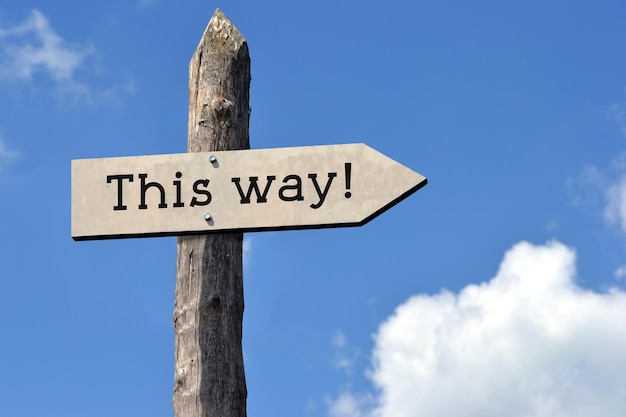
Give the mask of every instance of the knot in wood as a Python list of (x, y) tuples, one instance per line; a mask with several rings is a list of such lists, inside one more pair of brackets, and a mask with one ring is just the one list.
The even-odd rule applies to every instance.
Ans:
[(230, 116), (231, 110), (235, 104), (231, 101), (223, 97), (217, 97), (212, 101), (211, 106), (216, 116), (220, 119), (224, 119)]
[(218, 296), (214, 296), (207, 300), (207, 301), (204, 307), (206, 311), (212, 311), (216, 310), (220, 308), (221, 302), (220, 298)]
[(179, 368), (176, 373), (175, 382), (175, 389), (177, 389), (181, 388), (185, 385), (186, 379), (186, 370), (183, 368)]

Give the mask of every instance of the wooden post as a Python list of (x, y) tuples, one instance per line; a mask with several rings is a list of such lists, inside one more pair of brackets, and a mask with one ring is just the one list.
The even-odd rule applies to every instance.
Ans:
[[(243, 288), (242, 253), (243, 233), (229, 233), (179, 237), (177, 244), (177, 276), (174, 314), (175, 344), (175, 374), (173, 404), (175, 417), (246, 417), (246, 391), (242, 349)], [(249, 149), (249, 104), (250, 62), (246, 40), (218, 8), (214, 13), (190, 62), (189, 95), (188, 152), (202, 152)]]

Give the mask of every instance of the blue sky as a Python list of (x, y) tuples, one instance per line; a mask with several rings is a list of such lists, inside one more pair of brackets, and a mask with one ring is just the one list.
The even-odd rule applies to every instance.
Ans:
[(448, 416), (621, 416), (626, 406), (626, 175), (626, 60), (624, 53), (626, 5), (617, 1), (496, 2), (428, 1), (217, 2), (146, 0), (90, 2), (58, 0), (0, 3), (0, 314), (3, 318), (0, 351), (0, 416), (153, 417), (172, 416), (173, 366), (173, 310), (176, 250), (175, 237), (74, 243), (70, 235), (70, 163), (72, 159), (176, 153), (186, 150), (188, 62), (215, 8), (220, 7), (248, 40), (252, 62), (250, 139), (253, 148), (335, 144), (363, 142), (429, 178), (428, 186), (361, 228), (246, 234), (244, 346), (249, 416), (363, 417)]

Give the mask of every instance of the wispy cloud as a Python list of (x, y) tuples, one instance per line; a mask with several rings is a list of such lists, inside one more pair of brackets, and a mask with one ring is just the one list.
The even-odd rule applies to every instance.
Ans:
[[(600, 167), (592, 165), (585, 167), (577, 177), (567, 179), (568, 186), (572, 199), (572, 203), (577, 206), (590, 206), (597, 210), (599, 206), (605, 221), (610, 224), (618, 226), (626, 234), (626, 152), (622, 152), (614, 157), (606, 167)], [(611, 105), (607, 113), (607, 117), (617, 124), (622, 133), (626, 138), (626, 100)]]
[(351, 344), (343, 332), (337, 331), (331, 340), (331, 345), (334, 349), (333, 368), (344, 371), (348, 374), (351, 374), (354, 367), (360, 355), (360, 350)]
[(18, 156), (18, 152), (9, 149), (2, 138), (0, 136), (0, 161), (11, 159), (12, 159)]
[(626, 265), (621, 265), (614, 271), (614, 275), (617, 280), (620, 281), (626, 279)]
[(604, 190), (610, 185), (610, 181), (606, 174), (597, 167), (591, 165), (586, 167), (576, 176), (567, 179), (567, 185), (572, 204), (577, 207), (588, 206), (595, 206), (599, 204), (603, 204), (604, 198)]
[(626, 368), (621, 365), (626, 344), (626, 293), (615, 289), (602, 294), (586, 290), (576, 284), (575, 251), (558, 242), (537, 245), (521, 242), (512, 247), (505, 255), (496, 276), (484, 284), (467, 286), (457, 294), (445, 291), (435, 295), (416, 295), (397, 308), (394, 314), (381, 325), (376, 335), (370, 374), (378, 395), (343, 392), (327, 407), (330, 417), (409, 417), (423, 415), (434, 417), (455, 416), (514, 417), (563, 415), (581, 417), (619, 417), (626, 407)]
[(615, 103), (610, 106), (606, 114), (608, 118), (613, 120), (617, 124), (621, 131), (626, 138), (626, 101), (621, 101)]
[(139, 5), (141, 8), (145, 8), (151, 6), (156, 3), (156, 0), (139, 0)]
[(606, 192), (607, 202), (604, 212), (605, 219), (611, 224), (615, 224), (619, 226), (623, 232), (626, 232), (626, 174), (623, 174), (617, 181), (607, 188)]
[(346, 337), (344, 333), (340, 331), (337, 331), (331, 340), (331, 345), (335, 347), (341, 348), (346, 346), (348, 342)]
[(366, 417), (367, 415), (364, 409), (367, 409), (371, 404), (373, 400), (372, 396), (367, 394), (363, 395), (355, 395), (349, 391), (344, 391), (334, 400), (328, 400), (328, 417)]
[(3, 172), (5, 168), (9, 162), (15, 159), (19, 156), (18, 152), (9, 148), (5, 143), (2, 137), (0, 135), (0, 181), (3, 177)]
[(30, 82), (34, 80), (39, 76), (47, 76), (60, 88), (72, 94), (89, 95), (89, 88), (76, 79), (76, 73), (90, 56), (94, 55), (94, 48), (90, 45), (82, 45), (72, 44), (62, 38), (52, 27), (45, 15), (38, 10), (33, 10), (23, 22), (13, 26), (0, 25), (0, 62), (1, 66), (0, 75), (6, 79), (15, 79)]
[(244, 235), (243, 243), (242, 248), (243, 252), (242, 257), (243, 255), (243, 264), (247, 266), (248, 265), (249, 265), (252, 253), (252, 238), (246, 235)]
[(626, 136), (626, 103), (614, 103), (610, 108), (607, 114), (609, 118), (613, 119), (618, 125), (623, 135)]
[(626, 234), (626, 153), (622, 153), (613, 158), (608, 168), (600, 168), (596, 166), (586, 166), (577, 177), (568, 179), (568, 186), (574, 206), (592, 207), (594, 211), (600, 212), (606, 222), (617, 227)]

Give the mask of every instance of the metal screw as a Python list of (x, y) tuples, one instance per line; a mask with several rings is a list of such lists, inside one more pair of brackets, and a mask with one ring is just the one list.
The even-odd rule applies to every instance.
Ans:
[(209, 157), (209, 161), (212, 163), (218, 162), (217, 161), (217, 160), (216, 156), (212, 155)]
[(206, 213), (204, 214), (204, 218), (206, 221), (210, 221), (212, 219), (212, 215), (210, 213)]

